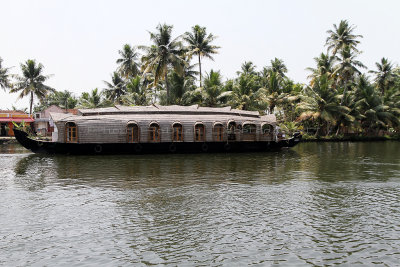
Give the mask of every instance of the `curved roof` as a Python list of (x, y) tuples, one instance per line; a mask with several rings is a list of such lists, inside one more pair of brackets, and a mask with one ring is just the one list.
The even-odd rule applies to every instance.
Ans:
[(79, 109), (78, 115), (87, 116), (100, 115), (123, 114), (204, 114), (202, 115), (210, 114), (239, 115), (243, 116), (256, 117), (260, 117), (259, 112), (255, 111), (249, 111), (233, 109), (229, 106), (220, 108), (205, 107), (201, 107), (197, 105), (187, 106), (181, 106), (177, 105), (165, 106), (156, 105), (144, 106), (121, 106), (117, 105), (113, 107), (91, 109)]
[(217, 108), (203, 107), (199, 107), (198, 105), (188, 106), (179, 106), (175, 105), (171, 106), (163, 106), (153, 105), (151, 106), (135, 106), (131, 107), (123, 106), (118, 106), (106, 108), (90, 109), (80, 109), (78, 115), (55, 113), (51, 113), (50, 115), (54, 121), (85, 121), (106, 120), (126, 122), (129, 121), (165, 121), (170, 120), (171, 122), (184, 121), (223, 121), (234, 120), (259, 122), (276, 123), (275, 115), (270, 115), (260, 116), (257, 111), (248, 111), (233, 109), (230, 107)]

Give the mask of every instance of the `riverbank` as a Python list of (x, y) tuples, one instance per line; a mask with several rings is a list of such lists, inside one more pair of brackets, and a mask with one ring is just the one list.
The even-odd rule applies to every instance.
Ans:
[(334, 135), (324, 136), (312, 136), (305, 134), (303, 136), (302, 142), (355, 142), (362, 142), (383, 141), (400, 141), (400, 135), (396, 135), (388, 136), (390, 135), (378, 136), (365, 136), (359, 135), (347, 136), (343, 136), (339, 135), (339, 136)]

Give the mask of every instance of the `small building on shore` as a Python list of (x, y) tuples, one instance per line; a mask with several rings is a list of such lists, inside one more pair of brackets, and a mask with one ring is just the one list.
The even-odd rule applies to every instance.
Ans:
[(30, 115), (22, 111), (14, 110), (0, 110), (0, 136), (5, 137), (12, 137), (14, 136), (14, 132), (13, 130), (14, 126), (12, 122), (19, 123), (23, 121), (28, 125), (31, 125), (34, 121), (33, 116)]

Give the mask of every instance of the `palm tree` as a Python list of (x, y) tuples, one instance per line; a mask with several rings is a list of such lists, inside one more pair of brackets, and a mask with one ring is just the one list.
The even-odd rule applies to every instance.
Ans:
[(234, 84), (232, 90), (229, 94), (230, 99), (228, 103), (235, 108), (246, 110), (253, 110), (257, 109), (256, 105), (258, 96), (254, 93), (258, 91), (259, 85), (257, 80), (257, 76), (251, 75), (240, 75)]
[(125, 94), (126, 94), (126, 85), (124, 81), (118, 72), (114, 72), (112, 76), (111, 75), (112, 80), (111, 83), (110, 83), (106, 81), (102, 81), (106, 84), (107, 88), (104, 89), (105, 94), (107, 98), (115, 103), (122, 104), (121, 96)]
[(333, 55), (336, 55), (337, 52), (347, 46), (356, 51), (357, 51), (356, 46), (361, 42), (356, 39), (364, 37), (361, 35), (357, 35), (353, 34), (354, 29), (355, 31), (355, 26), (351, 25), (350, 27), (348, 20), (341, 20), (338, 27), (335, 23), (334, 26), (334, 30), (328, 30), (327, 32), (329, 35), (326, 41), (326, 46), (328, 46), (328, 51), (332, 50)]
[(198, 55), (199, 72), (200, 76), (200, 87), (202, 87), (202, 79), (201, 62), (201, 58), (206, 57), (214, 61), (212, 54), (217, 54), (217, 51), (220, 47), (211, 44), (216, 38), (216, 36), (213, 36), (211, 33), (207, 35), (206, 29), (205, 27), (201, 27), (198, 25), (192, 26), (192, 32), (186, 32), (182, 38), (187, 42), (188, 46), (187, 48), (190, 54)]
[(311, 119), (316, 120), (317, 124), (318, 131), (315, 133), (318, 135), (322, 133), (328, 134), (330, 130), (330, 126), (336, 124), (336, 117), (340, 115), (348, 114), (350, 111), (350, 109), (346, 107), (339, 104), (339, 98), (336, 92), (333, 88), (332, 82), (325, 74), (315, 81), (314, 85), (312, 87), (308, 87), (305, 95), (302, 102), (298, 104), (297, 108), (301, 113), (298, 119), (299, 121), (303, 121)]
[(63, 91), (55, 91), (49, 94), (42, 100), (41, 101), (41, 105), (44, 106), (56, 105), (64, 109), (74, 109), (78, 102), (77, 98), (73, 95), (73, 93), (67, 90)]
[(33, 103), (35, 95), (38, 99), (42, 99), (50, 92), (54, 92), (54, 89), (44, 84), (44, 82), (51, 76), (46, 76), (42, 74), (44, 66), (40, 63), (37, 64), (35, 60), (28, 59), (24, 64), (21, 64), (22, 76), (17, 76), (17, 82), (15, 86), (10, 92), (21, 92), (18, 98), (22, 98), (29, 95), (30, 99), (30, 114), (32, 114)]
[(248, 75), (257, 75), (256, 68), (256, 66), (252, 63), (254, 62), (249, 61), (245, 61), (241, 66), (241, 71), (239, 71), (238, 70), (237, 75), (243, 75), (241, 74)]
[(377, 131), (381, 128), (386, 127), (391, 124), (395, 126), (399, 125), (400, 121), (397, 115), (399, 113), (391, 112), (390, 107), (384, 104), (382, 97), (369, 82), (367, 78), (363, 76), (361, 76), (358, 84), (356, 94), (357, 96), (356, 107), (359, 111), (362, 117), (361, 122), (364, 129), (369, 133), (373, 132), (374, 130)]
[(124, 44), (123, 49), (118, 51), (119, 55), (120, 54), (121, 58), (117, 59), (116, 63), (120, 65), (119, 68), (119, 73), (126, 78), (133, 77), (139, 74), (139, 69), (140, 69), (139, 65), (137, 61), (139, 55), (135, 48), (129, 45), (130, 44)]
[(151, 100), (151, 93), (150, 89), (146, 86), (145, 80), (140, 77), (141, 76), (137, 76), (135, 77), (130, 79), (130, 81), (126, 84), (127, 92), (126, 94), (122, 96), (122, 102), (127, 105), (133, 105), (142, 106), (149, 105), (149, 104)]
[(346, 94), (348, 89), (351, 84), (350, 83), (355, 81), (355, 78), (361, 74), (360, 68), (367, 68), (359, 61), (355, 59), (359, 54), (359, 52), (352, 53), (351, 46), (346, 46), (340, 51), (340, 55), (341, 56), (337, 57), (338, 64), (334, 67), (334, 71), (332, 75), (336, 80), (338, 85), (344, 88), (344, 94)]
[(154, 85), (157, 85), (160, 78), (164, 79), (167, 92), (167, 99), (169, 99), (169, 93), (168, 72), (171, 66), (180, 74), (183, 72), (183, 68), (186, 63), (182, 57), (183, 51), (182, 45), (178, 38), (172, 39), (172, 34), (171, 36), (173, 26), (164, 24), (159, 24), (156, 29), (158, 30), (154, 33), (150, 32), (150, 38), (153, 43), (150, 47), (141, 46), (140, 48), (144, 49), (147, 53), (142, 58), (144, 74), (151, 72), (154, 74)]
[(328, 54), (321, 53), (319, 57), (315, 57), (314, 60), (316, 64), (316, 68), (309, 68), (305, 69), (312, 72), (307, 78), (311, 79), (310, 84), (312, 87), (314, 83), (314, 82), (323, 75), (325, 75), (326, 74), (330, 79), (333, 72), (333, 65), (335, 61), (336, 57), (328, 55)]
[(8, 73), (10, 69), (11, 68), (4, 68), (2, 67), (2, 63), (3, 61), (1, 57), (0, 58), (0, 87), (5, 91), (7, 89), (12, 87), (12, 86), (9, 79), (11, 75)]
[(270, 72), (272, 72), (276, 73), (279, 79), (282, 79), (286, 77), (285, 73), (286, 74), (288, 70), (286, 66), (283, 61), (283, 60), (276, 58), (273, 59), (275, 60), (271, 60), (271, 65), (269, 68)]
[(262, 101), (258, 103), (260, 107), (264, 101), (268, 109), (268, 113), (272, 115), (276, 106), (282, 106), (285, 104), (289, 104), (290, 101), (294, 101), (298, 97), (291, 97), (288, 93), (284, 92), (284, 82), (285, 80), (280, 77), (278, 73), (270, 70), (270, 73), (267, 79), (266, 87), (258, 90), (255, 98)]
[(109, 106), (111, 105), (111, 102), (104, 99), (103, 98), (103, 93), (99, 92), (98, 88), (94, 88), (90, 93), (86, 92), (82, 93), (81, 98), (80, 96), (78, 106), (81, 108), (99, 108)]
[(389, 62), (387, 58), (382, 58), (380, 63), (376, 62), (377, 71), (372, 70), (368, 72), (375, 74), (375, 78), (374, 80), (378, 89), (379, 89), (382, 94), (383, 95), (388, 88), (393, 85), (395, 81), (396, 75), (393, 68), (393, 63)]
[(208, 107), (216, 107), (222, 105), (221, 100), (224, 100), (227, 96), (224, 89), (222, 81), (222, 77), (220, 73), (220, 71), (217, 71), (211, 70), (206, 76), (204, 80), (204, 86), (202, 91), (203, 105), (207, 106)]

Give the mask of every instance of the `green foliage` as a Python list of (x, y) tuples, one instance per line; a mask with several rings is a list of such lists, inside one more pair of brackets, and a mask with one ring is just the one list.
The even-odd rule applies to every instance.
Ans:
[(128, 79), (135, 76), (139, 74), (140, 64), (139, 66), (138, 59), (139, 55), (135, 47), (130, 46), (129, 44), (124, 44), (123, 49), (118, 51), (119, 55), (120, 53), (121, 58), (117, 59), (116, 63), (119, 64), (118, 70), (121, 75), (122, 76), (127, 79)]
[(34, 101), (34, 96), (41, 100), (45, 98), (49, 92), (54, 92), (54, 89), (44, 84), (44, 83), (50, 76), (43, 75), (43, 68), (44, 68), (42, 64), (38, 63), (34, 60), (29, 59), (23, 64), (21, 64), (22, 76), (17, 76), (17, 82), (11, 92), (19, 92), (19, 98), (22, 98), (26, 96), (30, 96), (30, 114), (32, 114), (33, 103)]
[(193, 55), (197, 55), (198, 57), (200, 87), (202, 87), (202, 80), (201, 59), (204, 57), (214, 60), (211, 54), (216, 54), (220, 47), (210, 44), (217, 38), (212, 34), (207, 34), (205, 27), (201, 27), (198, 25), (192, 26), (192, 32), (186, 32), (183, 37), (183, 40), (187, 43), (187, 47), (184, 49), (188, 51), (189, 59)]
[[(230, 106), (233, 108), (258, 111), (262, 114), (276, 114), (282, 129), (289, 133), (303, 129), (309, 138), (323, 138), (331, 140), (352, 135), (355, 139), (360, 134), (372, 136), (387, 134), (395, 136), (400, 134), (400, 69), (384, 57), (376, 65), (376, 70), (368, 71), (373, 77), (372, 83), (364, 73), (365, 66), (359, 59), (358, 45), (362, 36), (355, 33), (355, 27), (344, 19), (328, 31), (326, 41), (327, 51), (314, 58), (315, 66), (307, 69), (310, 73), (308, 84), (296, 83), (288, 77), (288, 69), (283, 60), (278, 58), (272, 59), (267, 66), (263, 66), (259, 69), (250, 61), (245, 61), (235, 76), (224, 81), (220, 71), (211, 70), (202, 77), (201, 61), (204, 57), (212, 60), (220, 47), (212, 45), (216, 38), (213, 34), (207, 33), (206, 28), (196, 25), (181, 36), (172, 37), (173, 25), (159, 24), (154, 32), (149, 32), (151, 44), (147, 46), (132, 46), (126, 43), (119, 52), (118, 67), (111, 77), (111, 82), (105, 82), (106, 86), (102, 92), (97, 89), (84, 93), (77, 99), (69, 91), (57, 92), (43, 84), (49, 76), (42, 76), (42, 65), (30, 60), (21, 66), (23, 73), (11, 92), (21, 92), (20, 97), (31, 96), (31, 104), (34, 96), (41, 100), (40, 108), (55, 104), (63, 108), (73, 108), (76, 104), (80, 108), (96, 108), (116, 105), (148, 105), (157, 103), (164, 105), (195, 105), (214, 107)], [(0, 86), (4, 89), (11, 87), (9, 69), (1, 67), (0, 57)], [(196, 79), (199, 74), (200, 87), (196, 87)], [(139, 55), (137, 49), (144, 53)]]
[(118, 72), (114, 72), (112, 76), (111, 77), (111, 83), (104, 81), (105, 85), (108, 86), (104, 89), (104, 93), (107, 99), (112, 102), (118, 104), (123, 104), (122, 99), (121, 97), (126, 94), (127, 89), (126, 88), (126, 84), (125, 82)]
[(82, 94), (78, 101), (78, 107), (81, 108), (99, 108), (111, 106), (113, 102), (103, 97), (103, 92), (99, 92), (97, 87), (90, 92), (91, 93), (86, 92), (82, 93)]
[(178, 74), (183, 74), (184, 67), (186, 63), (183, 54), (184, 52), (182, 44), (178, 38), (172, 39), (172, 30), (173, 26), (165, 24), (159, 24), (154, 33), (150, 32), (150, 39), (153, 43), (150, 47), (142, 46), (140, 47), (147, 53), (142, 58), (142, 68), (144, 74), (151, 72), (154, 77), (154, 85), (156, 86), (160, 79), (164, 79), (167, 95), (167, 104), (169, 100), (169, 92), (168, 73), (171, 66)]

